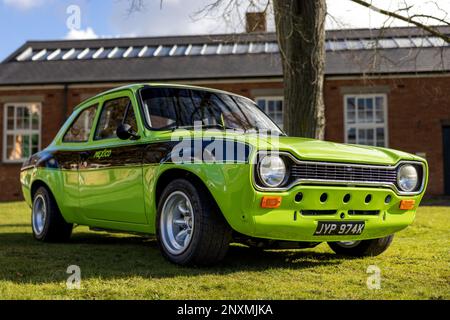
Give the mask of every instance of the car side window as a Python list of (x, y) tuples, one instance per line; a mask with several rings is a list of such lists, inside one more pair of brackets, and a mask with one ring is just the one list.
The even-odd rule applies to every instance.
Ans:
[(101, 113), (98, 123), (95, 135), (95, 140), (99, 140), (113, 138), (117, 138), (116, 131), (120, 124), (125, 123), (129, 124), (135, 132), (137, 129), (137, 124), (135, 115), (131, 101), (128, 97), (121, 98), (110, 100), (105, 102), (103, 107)]
[(74, 121), (65, 134), (63, 138), (63, 142), (88, 142), (90, 133), (92, 127), (98, 104), (97, 104), (83, 110)]
[(142, 91), (142, 99), (150, 117), (151, 127), (155, 129), (168, 128), (176, 125), (177, 119), (177, 115), (175, 109), (175, 102), (173, 94), (173, 90), (164, 88), (156, 88)]

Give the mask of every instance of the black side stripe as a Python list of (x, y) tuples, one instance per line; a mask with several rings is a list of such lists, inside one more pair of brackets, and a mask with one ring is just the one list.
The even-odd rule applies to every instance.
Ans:
[[(85, 150), (60, 150), (52, 151), (44, 150), (34, 155), (24, 162), (21, 171), (36, 167), (39, 168), (44, 168), (68, 170), (98, 169), (111, 167), (132, 166), (148, 164), (172, 163), (182, 160), (184, 163), (196, 160), (222, 162), (248, 162), (251, 147), (247, 144), (230, 140), (192, 140), (184, 140), (182, 147), (177, 141), (170, 141), (105, 148)], [(216, 141), (216, 145), (211, 144)]]

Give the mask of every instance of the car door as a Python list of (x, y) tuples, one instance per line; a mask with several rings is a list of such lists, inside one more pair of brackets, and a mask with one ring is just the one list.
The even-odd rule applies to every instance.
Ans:
[(98, 114), (94, 131), (88, 149), (81, 153), (81, 159), (79, 169), (79, 182), (80, 210), (86, 219), (137, 224), (147, 224), (144, 206), (142, 167), (142, 161), (143, 147), (138, 140), (120, 140), (116, 134), (117, 127), (122, 123), (129, 123), (138, 134), (142, 131), (142, 126), (136, 118), (137, 109), (131, 92), (126, 91), (108, 95), (104, 97), (100, 112)]

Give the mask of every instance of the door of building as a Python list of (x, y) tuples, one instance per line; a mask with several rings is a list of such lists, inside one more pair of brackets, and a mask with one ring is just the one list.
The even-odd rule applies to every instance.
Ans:
[(444, 158), (443, 156), (444, 164), (444, 183), (445, 187), (444, 191), (446, 195), (450, 195), (450, 126), (444, 126), (443, 129), (443, 150)]

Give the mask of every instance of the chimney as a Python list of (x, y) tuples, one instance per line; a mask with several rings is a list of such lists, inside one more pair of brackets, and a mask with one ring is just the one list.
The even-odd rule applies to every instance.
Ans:
[(261, 32), (265, 32), (267, 31), (266, 22), (266, 16), (265, 12), (246, 12), (246, 32), (248, 33)]

